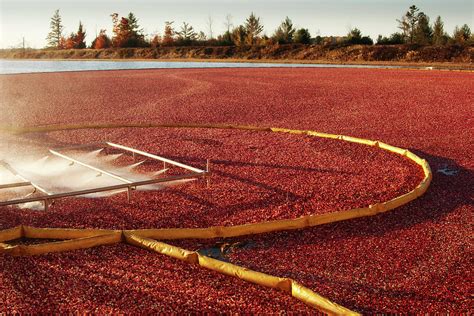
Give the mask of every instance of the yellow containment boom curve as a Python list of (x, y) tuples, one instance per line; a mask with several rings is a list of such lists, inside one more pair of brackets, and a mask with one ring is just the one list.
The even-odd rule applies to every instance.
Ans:
[[(196, 252), (190, 251), (163, 243), (157, 240), (184, 239), (188, 238), (197, 239), (223, 238), (265, 233), (277, 231), (298, 229), (374, 215), (392, 210), (413, 200), (424, 194), (430, 185), (432, 178), (432, 173), (428, 162), (408, 150), (396, 147), (382, 142), (347, 136), (323, 133), (309, 130), (302, 130), (222, 124), (166, 124), (144, 123), (120, 123), (116, 124), (56, 125), (47, 126), (15, 128), (11, 127), (0, 127), (0, 131), (5, 131), (13, 133), (46, 132), (62, 130), (114, 128), (200, 128), (229, 129), (286, 133), (334, 139), (375, 147), (404, 156), (421, 167), (425, 176), (414, 189), (407, 193), (387, 201), (361, 208), (322, 214), (304, 216), (296, 219), (276, 220), (250, 224), (231, 226), (219, 226), (203, 228), (178, 228), (146, 229), (115, 231), (111, 230), (36, 228), (22, 226), (0, 231), (0, 253), (9, 253), (13, 255), (35, 255), (43, 253), (81, 249), (124, 242), (184, 261), (196, 264), (223, 274), (229, 275), (264, 286), (284, 291), (301, 301), (327, 314), (342, 315), (356, 315), (357, 313), (349, 310), (321, 296), (291, 279), (273, 276), (251, 270), (201, 255)], [(6, 242), (23, 237), (30, 238), (61, 239), (65, 241), (33, 245), (10, 246)], [(159, 159), (163, 157), (152, 157)]]

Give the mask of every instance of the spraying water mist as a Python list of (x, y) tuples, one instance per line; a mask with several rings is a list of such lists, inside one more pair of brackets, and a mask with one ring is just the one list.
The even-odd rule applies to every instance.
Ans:
[[(13, 201), (22, 201), (26, 199), (25, 203), (15, 203), (21, 208), (38, 209), (47, 208), (52, 199), (70, 196), (77, 196), (91, 198), (108, 196), (126, 191), (130, 199), (131, 190), (157, 190), (195, 180), (199, 176), (205, 175), (206, 171), (195, 168), (161, 157), (142, 152), (125, 146), (117, 145), (125, 149), (138, 152), (158, 160), (164, 161), (163, 168), (157, 171), (138, 172), (137, 170), (146, 160), (135, 161), (124, 164), (119, 162), (124, 154), (105, 154), (103, 149), (84, 151), (75, 151), (60, 152), (53, 150), (49, 150), (49, 154), (45, 156), (34, 154), (15, 156), (15, 159), (0, 156), (0, 205)], [(166, 163), (195, 171), (194, 173), (166, 178), (155, 178), (166, 175), (167, 169)]]

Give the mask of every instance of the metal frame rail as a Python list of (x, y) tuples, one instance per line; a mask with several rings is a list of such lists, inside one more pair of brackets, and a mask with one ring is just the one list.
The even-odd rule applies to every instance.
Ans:
[(0, 206), (6, 206), (42, 201), (44, 204), (44, 209), (47, 210), (50, 203), (56, 199), (83, 195), (101, 192), (113, 191), (123, 189), (127, 189), (127, 198), (130, 203), (131, 191), (141, 186), (175, 181), (189, 179), (206, 178), (209, 186), (209, 160), (207, 160), (206, 170), (199, 169), (179, 162), (132, 148), (113, 143), (105, 142), (108, 146), (130, 152), (164, 162), (164, 168), (166, 168), (166, 163), (192, 172), (187, 174), (140, 181), (132, 181), (102, 169), (80, 161), (52, 149), (49, 150), (50, 153), (56, 156), (69, 161), (73, 164), (76, 163), (82, 166), (113, 178), (125, 183), (117, 185), (60, 193), (51, 193), (26, 178), (4, 161), (0, 161), (0, 165), (4, 166), (8, 170), (23, 182), (20, 182), (0, 185), (0, 189), (17, 188), (15, 187), (31, 186), (45, 195), (4, 201), (0, 201)]

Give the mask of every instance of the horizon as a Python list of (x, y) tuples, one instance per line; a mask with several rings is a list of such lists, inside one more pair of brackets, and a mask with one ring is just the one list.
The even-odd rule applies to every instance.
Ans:
[(87, 33), (86, 40), (88, 46), (101, 29), (106, 29), (108, 36), (112, 35), (112, 23), (110, 14), (116, 12), (121, 16), (125, 16), (132, 11), (137, 17), (145, 35), (162, 34), (165, 21), (175, 21), (174, 26), (177, 30), (183, 22), (190, 23), (197, 32), (202, 31), (209, 37), (209, 30), (206, 24), (209, 16), (213, 18), (213, 33), (214, 37), (225, 32), (224, 20), (227, 14), (231, 14), (234, 27), (243, 23), (252, 11), (260, 18), (264, 28), (264, 34), (270, 36), (287, 15), (293, 21), (295, 28), (307, 28), (313, 36), (345, 36), (351, 28), (356, 27), (375, 41), (379, 34), (386, 36), (398, 31), (396, 19), (400, 18), (408, 9), (410, 5), (414, 4), (429, 16), (431, 23), (439, 14), (443, 20), (446, 32), (451, 35), (455, 26), (466, 24), (472, 29), (474, 24), (473, 1), (467, 0), (455, 0), (448, 2), (440, 0), (429, 1), (425, 0), (420, 1), (364, 0), (360, 1), (342, 0), (335, 1), (319, 0), (276, 1), (260, 0), (255, 1), (241, 0), (236, 1), (226, 0), (205, 0), (198, 3), (188, 0), (168, 1), (138, 0), (131, 2), (121, 0), (83, 1), (74, 0), (70, 1), (48, 0), (44, 1), (26, 0), (0, 0), (0, 48), (9, 48), (21, 46), (24, 37), (26, 47), (41, 48), (46, 47), (46, 37), (49, 31), (49, 22), (56, 9), (60, 10), (65, 36), (76, 31), (80, 20), (83, 24)]

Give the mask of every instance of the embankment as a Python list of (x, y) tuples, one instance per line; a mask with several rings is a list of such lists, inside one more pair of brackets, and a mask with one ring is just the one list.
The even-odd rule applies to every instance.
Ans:
[(445, 46), (415, 46), (411, 45), (371, 46), (358, 45), (348, 46), (306, 45), (293, 44), (291, 45), (256, 46), (206, 46), (168, 47), (146, 48), (100, 49), (51, 50), (43, 49), (18, 49), (0, 50), (0, 58), (46, 59), (174, 59), (229, 60), (295, 62), (322, 63), (398, 63), (403, 64), (446, 63), (472, 66), (474, 62), (474, 46), (461, 46), (457, 45)]

